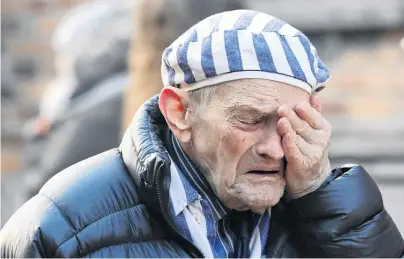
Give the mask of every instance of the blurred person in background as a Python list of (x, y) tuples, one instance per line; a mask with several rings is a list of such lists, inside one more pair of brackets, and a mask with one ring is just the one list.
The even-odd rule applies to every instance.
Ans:
[(257, 11), (240, 10), (213, 15), (195, 25), (176, 40), (163, 53), (161, 70), (164, 87), (160, 94), (145, 102), (126, 132), (119, 149), (111, 150), (70, 167), (53, 178), (13, 216), (0, 233), (2, 257), (216, 257), (403, 257), (404, 242), (394, 223), (384, 208), (382, 198), (377, 186), (364, 168), (358, 165), (347, 165), (331, 170), (328, 155), (331, 126), (321, 115), (321, 106), (315, 94), (324, 88), (329, 77), (328, 69), (320, 60), (314, 47), (304, 34), (283, 21)]
[[(161, 54), (167, 46), (186, 30), (197, 22), (219, 10), (227, 10), (244, 9), (248, 2), (241, 0), (225, 0), (221, 1), (213, 0), (156, 0), (152, 1), (142, 0), (138, 2), (135, 14), (135, 29), (137, 37), (133, 42), (130, 52), (130, 87), (127, 88), (124, 98), (123, 128), (127, 128), (132, 120), (133, 115), (144, 102), (161, 91), (161, 73), (160, 69), (161, 59)], [(148, 88), (143, 86), (148, 84)]]
[(133, 2), (114, 2), (102, 0), (80, 5), (70, 11), (62, 20), (54, 33), (53, 40), (53, 48), (56, 54), (56, 78), (50, 82), (42, 97), (38, 117), (27, 124), (23, 133), (28, 141), (24, 154), (25, 164), (24, 180), (26, 192), (23, 198), (24, 202), (36, 194), (45, 182), (58, 172), (75, 163), (99, 153), (117, 146), (121, 137), (121, 118), (124, 90), (127, 85), (128, 69), (128, 52), (133, 33)]

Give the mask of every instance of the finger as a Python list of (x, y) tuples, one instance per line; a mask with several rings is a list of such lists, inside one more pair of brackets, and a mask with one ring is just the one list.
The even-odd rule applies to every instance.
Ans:
[(305, 121), (314, 129), (319, 130), (324, 129), (325, 125), (323, 116), (315, 109), (311, 107), (308, 103), (304, 102), (300, 103), (296, 106), (296, 112), (301, 119)]
[(320, 113), (321, 113), (321, 111), (322, 107), (319, 99), (317, 95), (311, 95), (309, 100), (310, 104), (314, 109)]
[(302, 161), (303, 157), (303, 156), (298, 147), (296, 143), (298, 137), (294, 131), (291, 131), (284, 135), (282, 139), (282, 145), (286, 159), (289, 163), (297, 163), (298, 161)]
[[(278, 130), (281, 136), (283, 137), (288, 134), (295, 134), (297, 133), (293, 130), (291, 125), (289, 121), (286, 117), (284, 117), (280, 119), (278, 123)], [(309, 143), (308, 143), (302, 138), (298, 135), (297, 134), (294, 138), (295, 144), (300, 151), (303, 155), (307, 153), (307, 151), (309, 148)]]
[(284, 117), (282, 118), (280, 118), (278, 122), (278, 131), (281, 137), (282, 137), (289, 132), (293, 131), (292, 127), (288, 119), (289, 118)]
[(279, 115), (281, 118), (286, 117), (290, 123), (292, 128), (297, 134), (301, 135), (304, 139), (309, 141), (312, 137), (312, 133), (313, 129), (311, 129), (310, 125), (298, 116), (295, 111), (294, 111), (289, 107), (285, 105), (282, 105), (279, 109)]

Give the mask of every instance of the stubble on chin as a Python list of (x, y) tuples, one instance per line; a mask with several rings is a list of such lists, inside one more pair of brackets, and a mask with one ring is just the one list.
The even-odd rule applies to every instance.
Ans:
[(222, 189), (218, 193), (219, 198), (228, 208), (233, 209), (240, 211), (248, 210), (249, 209), (257, 213), (261, 214), (268, 208), (276, 205), (284, 194), (285, 188), (286, 183), (284, 177), (276, 177), (275, 179), (268, 181), (264, 181), (260, 184), (248, 182), (247, 180), (237, 181), (234, 184), (227, 188)]

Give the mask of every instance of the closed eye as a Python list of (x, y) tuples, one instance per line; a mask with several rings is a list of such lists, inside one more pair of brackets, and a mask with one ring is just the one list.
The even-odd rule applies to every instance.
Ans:
[(264, 111), (264, 110), (252, 107), (245, 105), (233, 106), (227, 108), (226, 111), (228, 115), (227, 119), (230, 122), (238, 124), (242, 126), (248, 127), (257, 126), (271, 118), (272, 116), (276, 116), (276, 109), (268, 109), (268, 111)]
[(258, 118), (260, 119), (250, 120), (236, 119), (241, 123), (247, 125), (254, 126), (252, 125), (256, 125), (262, 122), (263, 122), (264, 119), (262, 118)]

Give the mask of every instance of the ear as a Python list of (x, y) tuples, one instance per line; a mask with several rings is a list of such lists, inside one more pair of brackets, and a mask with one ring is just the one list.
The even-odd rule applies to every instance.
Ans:
[(189, 142), (191, 138), (191, 125), (186, 116), (188, 104), (188, 94), (183, 90), (173, 87), (169, 86), (162, 89), (160, 94), (159, 103), (159, 107), (169, 127), (178, 140), (182, 142)]

